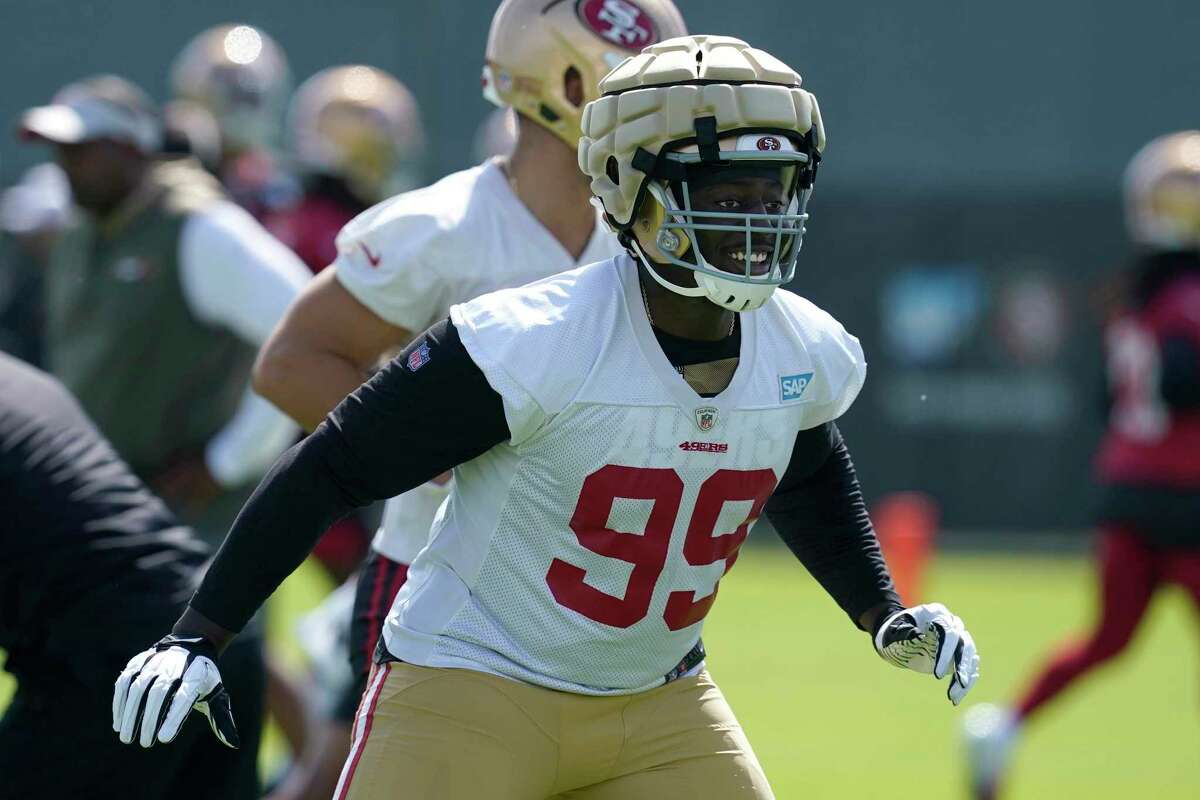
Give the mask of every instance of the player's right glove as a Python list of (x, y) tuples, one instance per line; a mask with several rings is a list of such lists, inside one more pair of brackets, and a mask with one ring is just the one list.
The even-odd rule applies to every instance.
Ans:
[(894, 613), (879, 626), (874, 639), (876, 650), (884, 660), (898, 667), (931, 674), (939, 681), (954, 669), (946, 696), (957, 706), (973, 686), (979, 675), (979, 660), (974, 642), (961, 620), (940, 603), (917, 605)]
[(217, 656), (216, 648), (205, 637), (168, 635), (149, 649), (132, 658), (117, 678), (113, 699), (113, 728), (127, 745), (137, 738), (142, 747), (148, 748), (157, 742), (168, 743), (174, 740), (187, 716), (193, 708), (205, 715), (214, 733), (223, 744), (236, 749), (239, 739), (232, 715), (230, 699), (215, 663)]

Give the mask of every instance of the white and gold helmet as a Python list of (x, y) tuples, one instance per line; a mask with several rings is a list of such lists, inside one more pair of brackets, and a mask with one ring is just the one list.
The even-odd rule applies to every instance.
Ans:
[[(671, 0), (504, 0), (494, 14), (488, 39), (482, 80), (484, 96), (498, 106), (509, 106), (527, 118), (551, 130), (573, 149), (578, 144), (582, 106), (597, 97), (600, 79), (625, 58), (660, 40), (686, 34), (683, 18)], [(572, 71), (578, 74), (583, 90), (583, 102), (576, 106), (566, 95), (565, 84)]]
[[(815, 96), (800, 87), (801, 77), (782, 61), (735, 38), (716, 36), (687, 36), (656, 43), (624, 62), (600, 82), (602, 97), (586, 106), (577, 158), (607, 219), (657, 282), (679, 295), (703, 297), (734, 311), (750, 311), (763, 305), (775, 289), (793, 278), (807, 218), (806, 207), (826, 138)], [(782, 213), (742, 213), (692, 210), (688, 177), (710, 168), (778, 169), (787, 204)], [(694, 243), (696, 231), (744, 232), (743, 272), (737, 275), (712, 266)], [(668, 281), (655, 267), (655, 263), (683, 266), (694, 272), (697, 285), (689, 288)], [(751, 242), (766, 233), (774, 237), (769, 254), (755, 254)]]
[(1127, 225), (1131, 238), (1140, 245), (1158, 250), (1187, 250), (1200, 249), (1200, 130), (1188, 130), (1156, 138), (1146, 145), (1134, 156), (1126, 170), (1124, 180), (1124, 195)]
[(283, 51), (273, 39), (261, 30), (247, 25), (223, 25), (206, 30), (191, 40), (172, 64), (170, 75), (171, 90), (175, 97), (195, 102), (207, 108), (217, 121), (221, 131), (223, 149), (233, 152), (270, 147), (278, 140), (280, 122), (291, 86), (290, 73)]
[(417, 185), (416, 167), (424, 147), (424, 136), (417, 103), (408, 89), (398, 80), (384, 71), (364, 65), (330, 67), (310, 77), (297, 90), (288, 111), (287, 128), (293, 157), (301, 168), (311, 173), (327, 174), (342, 179), (361, 200), (372, 203)]

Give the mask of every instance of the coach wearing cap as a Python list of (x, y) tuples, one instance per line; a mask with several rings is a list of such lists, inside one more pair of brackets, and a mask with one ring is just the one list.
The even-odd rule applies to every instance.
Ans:
[[(27, 110), (20, 122), (21, 136), (52, 145), (80, 212), (53, 247), (46, 275), (45, 366), (68, 387), (132, 470), (162, 496), (181, 519), (211, 543), (220, 542), (253, 484), (297, 435), (295, 424), (247, 387), (252, 356), (311, 274), (298, 258), (225, 196), (219, 184), (191, 158), (165, 158), (160, 152), (161, 126), (156, 108), (140, 89), (117, 76), (101, 75), (60, 89), (49, 105)], [(255, 759), (262, 716), (263, 671), (254, 634), (242, 647), (229, 679), (251, 706), (238, 721), (243, 746), (240, 751), (221, 750), (211, 756), (238, 789), (227, 792), (228, 798), (257, 797)]]
[(176, 513), (208, 540), (220, 541), (241, 504), (242, 489), (256, 480), (291, 441), (297, 431), (286, 417), (246, 389), (251, 358), (309, 275), (300, 261), (223, 194), (219, 184), (192, 159), (159, 157), (161, 127), (156, 109), (140, 89), (117, 76), (101, 75), (62, 88), (49, 105), (31, 109), (22, 116), (20, 131), (25, 138), (52, 144), (82, 214), (54, 247), (47, 276), (46, 365), (75, 395), (134, 471), (166, 499)]

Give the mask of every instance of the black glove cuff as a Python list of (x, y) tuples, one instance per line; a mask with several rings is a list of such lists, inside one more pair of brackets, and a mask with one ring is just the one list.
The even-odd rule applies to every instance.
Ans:
[(181, 647), (189, 651), (193, 657), (202, 656), (216, 662), (218, 657), (217, 648), (206, 638), (198, 634), (191, 635), (171, 633), (165, 636), (155, 644), (154, 650), (160, 652), (176, 646)]
[[(873, 641), (876, 639), (882, 626), (895, 614), (905, 610), (903, 606), (897, 603), (891, 603), (886, 607), (876, 616), (871, 635)], [(909, 617), (914, 625), (916, 621)]]

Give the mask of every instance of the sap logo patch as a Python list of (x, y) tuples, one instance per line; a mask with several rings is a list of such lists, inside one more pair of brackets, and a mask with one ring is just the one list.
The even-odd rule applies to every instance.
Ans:
[(419, 346), (408, 355), (407, 360), (407, 366), (411, 372), (415, 372), (431, 360), (430, 349), (427, 341), (423, 341)]
[(814, 372), (807, 372), (779, 377), (780, 385), (780, 398), (782, 402), (801, 400), (813, 377)]

